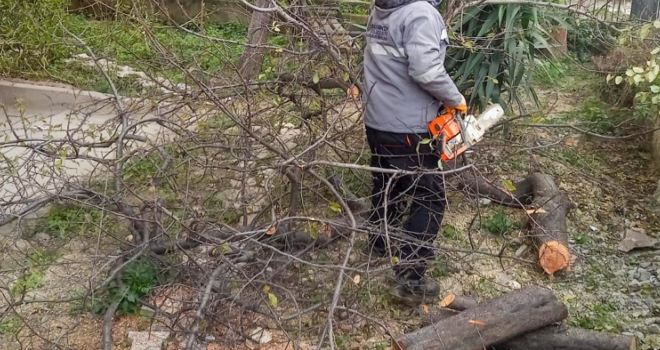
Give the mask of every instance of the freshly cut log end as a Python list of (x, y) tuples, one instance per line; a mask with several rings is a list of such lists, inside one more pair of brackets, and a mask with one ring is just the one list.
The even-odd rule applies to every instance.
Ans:
[(452, 293), (450, 294), (441, 301), (440, 305), (442, 308), (446, 308), (457, 311), (463, 311), (477, 306), (478, 305), (477, 301), (468, 297), (464, 297), (458, 296)]
[(564, 244), (558, 241), (552, 240), (553, 241), (548, 241), (542, 244), (539, 249), (539, 264), (547, 274), (552, 275), (558, 271), (568, 268), (570, 264), (570, 255), (568, 247)]
[(456, 295), (452, 293), (453, 294), (450, 294), (441, 301), (440, 305), (442, 308), (446, 308), (450, 305), (452, 304), (456, 297)]

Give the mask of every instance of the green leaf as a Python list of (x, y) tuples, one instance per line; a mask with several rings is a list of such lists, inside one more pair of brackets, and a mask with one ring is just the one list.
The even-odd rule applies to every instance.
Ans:
[(318, 84), (320, 80), (320, 78), (318, 74), (319, 73), (315, 73), (312, 79), (314, 84)]
[(642, 26), (640, 30), (640, 38), (643, 40), (647, 38), (650, 32), (651, 25), (650, 24), (646, 24)]
[(623, 80), (623, 77), (621, 76), (617, 76), (615, 79), (615, 84), (619, 85)]
[(658, 47), (653, 50), (651, 52), (652, 55), (656, 55), (656, 54), (660, 53), (660, 47)]
[(345, 72), (343, 76), (343, 80), (344, 82), (348, 82), (350, 78), (350, 74), (347, 72)]
[(633, 67), (632, 69), (634, 73), (640, 74), (644, 72), (644, 69), (640, 67)]
[[(493, 29), (493, 27), (498, 20), (498, 13), (494, 11), (492, 12), (491, 12), (486, 20), (483, 25), (480, 31), (478, 32), (477, 37), (482, 37), (484, 34)], [(492, 32), (488, 35), (492, 35), (493, 37), (496, 33)]]
[(659, 70), (655, 69), (650, 71), (646, 74), (646, 77), (649, 83), (653, 83), (658, 75), (658, 71)]
[(443, 170), (443, 163), (442, 159), (438, 159), (437, 165), (438, 169)]
[(278, 304), (278, 300), (276, 296), (272, 293), (268, 293), (268, 296), (269, 302), (272, 308), (277, 308)]
[(656, 93), (660, 93), (660, 86), (654, 85), (653, 84), (650, 88), (651, 92)]
[(431, 139), (425, 138), (421, 140), (420, 139), (419, 144), (425, 145), (430, 143), (431, 141)]
[(340, 204), (335, 202), (331, 202), (330, 205), (329, 204), (331, 210), (338, 213), (341, 212), (342, 208)]
[(606, 78), (606, 82), (609, 83), (613, 77), (613, 75), (609, 74), (608, 74)]
[(657, 29), (660, 29), (660, 20), (657, 20), (653, 22), (653, 26)]
[(516, 189), (515, 185), (509, 180), (505, 180), (507, 179), (503, 180), (503, 183), (506, 189), (510, 191), (515, 191)]

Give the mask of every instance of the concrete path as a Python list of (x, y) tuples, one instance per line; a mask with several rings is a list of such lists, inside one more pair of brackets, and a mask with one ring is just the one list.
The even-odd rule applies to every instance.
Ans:
[[(0, 164), (0, 222), (5, 217), (17, 213), (25, 204), (26, 199), (67, 190), (68, 184), (74, 181), (102, 180), (108, 178), (113, 167), (111, 160), (116, 159), (116, 143), (102, 147), (88, 147), (92, 144), (113, 139), (121, 134), (122, 126), (114, 96), (95, 92), (9, 81), (0, 81)], [(158, 118), (176, 119), (183, 110), (172, 113), (149, 101), (121, 98), (130, 125), (143, 122), (129, 133), (150, 142), (161, 143), (171, 138), (172, 132), (153, 122), (144, 122)], [(127, 152), (149, 145), (143, 141), (129, 140), (124, 143)], [(0, 228), (0, 233), (6, 232), (8, 228)], [(111, 162), (105, 165), (101, 163), (105, 161)]]

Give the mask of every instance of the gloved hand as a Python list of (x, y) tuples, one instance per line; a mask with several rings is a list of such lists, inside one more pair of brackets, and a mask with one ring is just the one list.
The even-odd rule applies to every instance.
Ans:
[(446, 106), (447, 112), (454, 114), (456, 111), (460, 111), (462, 114), (466, 114), (467, 112), (467, 105), (466, 100), (464, 96), (462, 96), (461, 102), (456, 106)]

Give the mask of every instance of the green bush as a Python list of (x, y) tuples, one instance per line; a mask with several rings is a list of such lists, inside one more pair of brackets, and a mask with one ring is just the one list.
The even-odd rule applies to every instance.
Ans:
[(36, 1), (14, 0), (4, 0), (0, 9), (0, 74), (4, 75), (11, 74), (28, 76), (47, 68), (51, 63), (70, 56), (70, 50), (68, 46), (64, 45), (62, 31), (60, 23), (66, 24), (67, 17), (65, 5), (65, 0), (40, 0)]
[(587, 62), (591, 56), (597, 56), (607, 53), (616, 43), (616, 33), (608, 27), (593, 20), (577, 19), (569, 18), (571, 26), (568, 27), (567, 44), (569, 51), (575, 53), (578, 58), (583, 62)]
[(149, 258), (143, 257), (128, 265), (121, 273), (120, 278), (121, 284), (114, 280), (110, 282), (107, 288), (100, 293), (92, 303), (92, 310), (97, 313), (103, 313), (113, 303), (119, 300), (118, 314), (130, 314), (139, 311), (141, 307), (140, 299), (150, 293), (156, 286), (161, 285), (165, 282), (164, 276), (160, 274), (157, 264)]
[[(538, 103), (538, 99), (533, 88), (530, 84), (531, 70), (534, 66), (535, 46), (547, 47), (548, 29), (557, 22), (562, 23), (561, 18), (552, 12), (534, 6), (515, 4), (505, 5), (484, 5), (467, 9), (453, 27), (449, 35), (455, 46), (450, 48), (447, 55), (446, 68), (468, 99), (468, 104), (482, 111), (491, 101), (502, 105), (506, 110), (512, 102), (520, 104), (519, 90), (523, 91)], [(505, 92), (508, 98), (503, 97)]]

